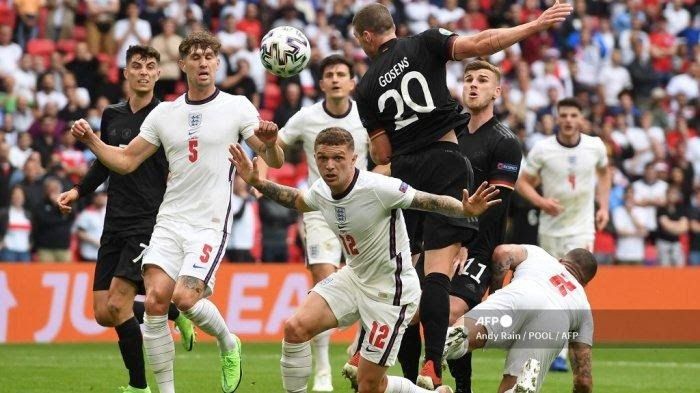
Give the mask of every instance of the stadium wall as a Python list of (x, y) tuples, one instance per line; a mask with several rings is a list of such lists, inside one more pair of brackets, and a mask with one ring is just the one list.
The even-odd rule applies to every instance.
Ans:
[[(700, 278), (700, 268), (604, 267), (599, 269), (596, 277), (586, 290), (596, 318), (595, 342), (640, 343), (700, 343), (700, 297), (698, 293)], [(113, 330), (101, 327), (94, 320), (91, 306), (92, 298), (91, 289), (94, 264), (70, 264), (0, 264), (0, 343), (113, 341)], [(219, 271), (213, 300), (220, 308), (229, 326), (245, 340), (280, 342), (284, 320), (291, 315), (309, 290), (311, 283), (309, 276), (302, 264), (237, 264), (222, 266)], [(354, 328), (333, 335), (335, 341), (350, 341), (354, 333)]]

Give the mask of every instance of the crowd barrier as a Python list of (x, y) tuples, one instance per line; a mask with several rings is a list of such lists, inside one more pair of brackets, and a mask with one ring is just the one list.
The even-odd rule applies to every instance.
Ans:
[[(611, 342), (700, 343), (700, 283), (700, 268), (615, 267), (601, 266), (594, 281), (586, 288), (596, 321), (595, 342)], [(93, 318), (91, 293), (93, 265), (86, 263), (56, 264), (36, 264), (0, 264), (0, 343), (113, 341), (115, 337), (113, 330), (99, 326)], [(302, 264), (225, 264), (219, 269), (213, 300), (218, 306), (231, 329), (245, 340), (274, 342), (281, 341), (284, 323), (306, 295), (311, 283), (308, 273)], [(354, 333), (353, 328), (334, 334), (333, 339), (340, 342), (350, 341)]]

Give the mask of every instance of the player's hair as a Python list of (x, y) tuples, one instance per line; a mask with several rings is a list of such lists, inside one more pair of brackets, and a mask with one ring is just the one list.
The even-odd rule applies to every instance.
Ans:
[(216, 54), (218, 55), (221, 47), (221, 43), (217, 37), (206, 31), (197, 31), (189, 34), (180, 44), (178, 49), (181, 60), (187, 57), (192, 52), (198, 49), (202, 49), (204, 51), (209, 48)]
[(341, 64), (347, 66), (349, 70), (349, 74), (350, 78), (354, 78), (354, 66), (352, 62), (344, 57), (336, 54), (325, 57), (320, 64), (320, 78), (323, 79), (323, 75), (325, 71), (325, 69), (332, 66)]
[(351, 133), (344, 129), (339, 127), (330, 127), (321, 131), (316, 137), (314, 145), (314, 151), (321, 145), (332, 146), (345, 146), (349, 147), (351, 151), (354, 151), (354, 140)]
[(501, 73), (499, 68), (487, 61), (482, 59), (478, 59), (467, 64), (464, 70), (464, 76), (470, 71), (481, 70), (487, 70), (493, 72), (496, 76), (496, 80), (500, 85), (501, 77)]
[(391, 14), (387, 8), (387, 7), (379, 3), (373, 3), (362, 8), (353, 16), (352, 24), (356, 32), (360, 34), (365, 31), (368, 31), (377, 34), (381, 34), (395, 30), (395, 26)]
[(576, 108), (581, 112), (583, 111), (583, 107), (579, 101), (579, 100), (573, 97), (568, 97), (558, 101), (557, 106), (557, 110), (558, 110), (563, 107), (572, 107)]
[(565, 259), (569, 260), (578, 266), (583, 276), (581, 277), (583, 281), (582, 285), (586, 284), (592, 280), (596, 274), (597, 270), (597, 260), (591, 252), (583, 248), (577, 248), (570, 251), (566, 254)]
[(132, 45), (127, 49), (126, 56), (126, 64), (129, 64), (132, 59), (136, 56), (141, 59), (148, 59), (152, 58), (156, 60), (156, 62), (160, 63), (160, 53), (154, 48), (150, 46), (142, 45)]

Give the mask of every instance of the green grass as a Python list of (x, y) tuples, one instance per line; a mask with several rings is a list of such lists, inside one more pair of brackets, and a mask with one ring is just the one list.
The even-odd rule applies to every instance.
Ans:
[[(126, 382), (126, 375), (116, 344), (33, 345), (0, 345), (0, 392), (15, 393), (80, 392), (116, 392), (116, 387)], [(649, 348), (643, 349), (621, 348), (596, 348), (594, 354), (594, 369), (595, 391), (606, 393), (677, 393), (700, 392), (698, 384), (700, 371), (700, 348)], [(219, 392), (218, 352), (214, 344), (198, 344), (193, 353), (185, 353), (177, 342), (176, 385), (178, 392)], [(278, 361), (280, 345), (244, 343), (244, 379), (238, 392), (282, 392)], [(474, 392), (495, 392), (501, 375), (504, 353), (494, 350), (474, 353)], [(345, 361), (344, 346), (332, 346), (332, 357), (335, 391), (339, 393), (351, 392), (347, 383), (340, 375), (340, 369)], [(571, 373), (549, 373), (542, 392), (571, 392)], [(397, 376), (400, 370), (395, 366), (389, 372)], [(149, 372), (149, 385), (156, 386)], [(447, 384), (453, 383), (448, 377)]]

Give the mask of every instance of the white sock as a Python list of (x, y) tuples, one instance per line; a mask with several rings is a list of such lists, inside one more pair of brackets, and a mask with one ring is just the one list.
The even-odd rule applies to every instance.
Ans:
[(226, 324), (217, 307), (212, 302), (207, 299), (201, 299), (190, 309), (183, 312), (186, 317), (208, 334), (217, 338), (220, 350), (222, 353), (230, 351), (236, 347), (236, 343), (233, 339)]
[(568, 347), (566, 344), (561, 351), (558, 356), (563, 358), (566, 359), (568, 358)]
[(401, 377), (395, 376), (391, 376), (387, 375), (387, 387), (384, 393), (430, 393), (434, 391), (432, 391), (421, 388), (412, 383), (410, 380)]
[(175, 354), (175, 350), (173, 341), (167, 321), (168, 315), (156, 316), (151, 316), (145, 313), (144, 318), (144, 326), (143, 339), (146, 356), (149, 366), (153, 370), (160, 393), (175, 393), (173, 365)]
[(323, 372), (330, 372), (331, 368), (329, 360), (329, 343), (332, 330), (328, 330), (319, 334), (312, 339), (313, 358), (315, 362), (315, 373), (319, 374)]
[(515, 387), (512, 388), (505, 391), (503, 392), (506, 393), (514, 393), (514, 391)]
[(308, 379), (311, 373), (312, 364), (311, 349), (310, 342), (298, 343), (288, 343), (283, 340), (282, 347), (282, 355), (280, 362), (283, 385), (285, 392), (292, 393), (306, 393)]

